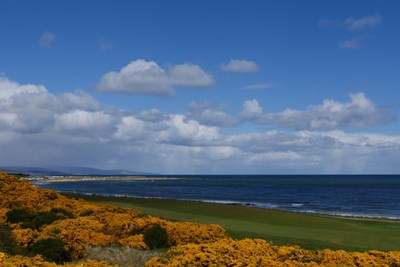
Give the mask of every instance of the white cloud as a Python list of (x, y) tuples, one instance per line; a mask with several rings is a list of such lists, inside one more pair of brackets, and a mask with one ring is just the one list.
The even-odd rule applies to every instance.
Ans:
[(253, 99), (254, 100), (246, 100), (243, 104), (243, 110), (240, 112), (239, 117), (245, 120), (252, 120), (258, 118), (262, 113), (262, 108), (257, 100)]
[(39, 38), (38, 43), (39, 45), (43, 47), (51, 47), (55, 41), (56, 39), (56, 35), (50, 32), (46, 32)]
[(9, 131), (14, 131), (22, 133), (38, 133), (43, 131), (55, 122), (55, 117), (59, 115), (74, 109), (84, 109), (87, 111), (92, 111), (97, 110), (101, 105), (89, 95), (83, 92), (67, 93), (58, 96), (49, 93), (45, 87), (41, 85), (22, 85), (4, 78), (0, 78), (0, 111), (3, 129)]
[(217, 140), (219, 137), (219, 131), (217, 127), (207, 126), (203, 125), (198, 122), (194, 120), (190, 120), (186, 119), (184, 115), (177, 114), (175, 115), (171, 115), (169, 120), (165, 121), (167, 128), (159, 132), (156, 137), (159, 142), (167, 143), (171, 143), (177, 145), (189, 145), (189, 146), (202, 144), (206, 145), (210, 142)]
[(274, 161), (293, 160), (300, 160), (303, 158), (302, 157), (299, 153), (291, 151), (287, 152), (283, 151), (281, 152), (271, 152), (259, 153), (255, 154), (248, 159), (251, 161), (263, 161), (261, 162), (270, 161)]
[[(382, 24), (382, 17), (379, 15), (372, 16), (368, 16), (357, 19), (349, 18), (345, 20), (337, 19), (325, 19), (321, 20), (318, 24), (321, 26), (334, 26), (352, 31), (356, 30), (365, 32), (377, 26)], [(367, 34), (362, 34), (340, 42), (339, 47), (343, 49), (355, 49), (361, 47), (361, 41), (367, 37)]]
[(207, 102), (198, 102), (194, 101), (190, 103), (189, 108), (187, 115), (188, 118), (196, 120), (202, 124), (210, 126), (225, 127), (231, 127), (237, 125), (238, 121), (234, 118), (230, 116), (223, 111), (223, 107), (219, 107), (211, 104)]
[(212, 76), (204, 72), (199, 66), (191, 64), (183, 64), (174, 66), (171, 68), (166, 70), (162, 68), (154, 61), (146, 61), (141, 59), (133, 61), (123, 68), (118, 72), (111, 71), (102, 76), (102, 77), (96, 88), (98, 91), (107, 92), (116, 92), (135, 93), (155, 95), (174, 95), (175, 93), (174, 86), (194, 87), (204, 87), (209, 86), (214, 82)]
[(334, 129), (357, 127), (361, 127), (388, 123), (393, 119), (392, 116), (379, 109), (362, 93), (350, 94), (351, 102), (343, 103), (331, 100), (324, 100), (322, 105), (309, 107), (304, 111), (287, 109), (282, 112), (266, 114), (258, 121), (261, 123), (270, 123), (279, 125), (285, 127), (299, 129), (319, 130)]
[(245, 73), (256, 72), (258, 69), (258, 65), (253, 61), (244, 60), (240, 60), (234, 59), (235, 60), (230, 60), (230, 62), (226, 64), (222, 64), (220, 67), (221, 70), (227, 72), (232, 72)]
[(102, 76), (101, 80), (97, 86), (97, 91), (110, 92), (123, 92), (130, 93), (130, 92), (147, 94), (162, 95), (173, 95), (174, 91), (171, 87), (166, 71), (160, 67), (155, 61), (135, 60), (124, 67), (118, 72), (109, 72)]
[(347, 29), (352, 30), (360, 30), (377, 26), (378, 25), (382, 24), (382, 19), (380, 15), (376, 15), (372, 16), (369, 16), (357, 19), (350, 18), (346, 19), (344, 23)]
[(85, 134), (90, 134), (91, 136), (100, 135), (109, 135), (114, 129), (114, 124), (115, 124), (113, 116), (109, 114), (106, 114), (102, 111), (93, 112), (89, 111), (76, 109), (55, 116), (55, 128), (61, 132), (71, 132), (78, 135)]
[(172, 67), (169, 71), (169, 78), (171, 84), (176, 86), (197, 87), (206, 87), (212, 85), (214, 82), (212, 76), (204, 72), (199, 66), (191, 64), (186, 63), (186, 64), (177, 65)]
[(143, 111), (139, 113), (137, 117), (144, 121), (157, 122), (162, 121), (168, 118), (168, 115), (163, 113), (157, 109), (153, 108), (153, 109)]
[(347, 29), (348, 30), (363, 30), (372, 28), (382, 24), (382, 17), (379, 15), (376, 15), (372, 16), (368, 16), (357, 19), (350, 18), (344, 19), (346, 20), (340, 19), (322, 19), (317, 23), (321, 26), (335, 26)]
[(126, 141), (127, 140), (140, 140), (145, 138), (147, 132), (145, 128), (145, 123), (142, 121), (132, 116), (123, 117), (120, 123), (117, 127), (117, 131), (115, 134), (115, 138), (117, 139)]
[(41, 85), (30, 85), (32, 84), (25, 85), (21, 85), (15, 82), (11, 81), (4, 77), (0, 77), (0, 99), (4, 100), (10, 98), (15, 95), (22, 94), (46, 93), (47, 91), (45, 87)]

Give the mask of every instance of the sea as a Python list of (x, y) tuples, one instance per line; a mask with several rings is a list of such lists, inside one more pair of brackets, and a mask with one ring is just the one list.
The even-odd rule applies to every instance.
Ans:
[(143, 180), (106, 180), (62, 182), (34, 182), (35, 186), (55, 190), (61, 192), (113, 196), (126, 196), (136, 198), (147, 198), (170, 199), (196, 201), (280, 210), (297, 212), (327, 214), (332, 215), (400, 219), (400, 175), (168, 175), (159, 177), (174, 178), (161, 180), (155, 179)]

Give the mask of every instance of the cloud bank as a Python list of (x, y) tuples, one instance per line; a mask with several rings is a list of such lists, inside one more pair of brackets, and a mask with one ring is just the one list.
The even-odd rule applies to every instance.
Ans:
[[(390, 121), (380, 109), (362, 93), (352, 94), (349, 102), (326, 100), (320, 105), (311, 106), (304, 110), (286, 110), (281, 112), (263, 114), (263, 110), (258, 100), (252, 99), (244, 101), (242, 111), (233, 116), (226, 113), (223, 106), (202, 102), (192, 102), (185, 114), (177, 114), (165, 113), (157, 109), (144, 110), (136, 114), (128, 110), (120, 110), (103, 106), (90, 95), (79, 91), (56, 95), (50, 92), (43, 85), (21, 84), (2, 77), (0, 83), (0, 161), (4, 165), (24, 165), (33, 166), (56, 165), (91, 166), (105, 169), (112, 168), (121, 168), (160, 173), (389, 173), (398, 173), (400, 169), (398, 162), (398, 152), (400, 148), (400, 137), (381, 134), (343, 132), (340, 128), (364, 126), (383, 123)], [(293, 131), (286, 131), (281, 127), (242, 131), (226, 131), (226, 126), (233, 130), (240, 123), (256, 122), (268, 125), (275, 125), (297, 129)]]
[(385, 124), (395, 119), (388, 113), (378, 108), (362, 93), (350, 94), (351, 101), (343, 103), (328, 99), (323, 101), (322, 105), (310, 106), (304, 111), (288, 109), (278, 113), (272, 113), (264, 115), (259, 121), (259, 123), (270, 123), (289, 128), (293, 128), (299, 130), (328, 130), (346, 128), (364, 127), (369, 126)]

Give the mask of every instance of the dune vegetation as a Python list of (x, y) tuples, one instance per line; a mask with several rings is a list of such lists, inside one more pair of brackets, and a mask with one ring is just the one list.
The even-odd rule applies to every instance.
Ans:
[[(108, 204), (94, 203), (78, 198), (64, 196), (53, 191), (33, 187), (29, 182), (5, 173), (0, 173), (0, 266), (35, 266), (39, 267), (70, 266), (106, 267), (111, 266), (210, 266), (384, 266), (393, 267), (400, 266), (400, 252), (371, 250), (364, 252), (349, 252), (342, 250), (308, 250), (295, 246), (276, 246), (262, 239), (233, 239), (225, 229), (218, 225), (193, 222), (172, 221), (158, 217), (144, 214), (140, 211), (125, 207), (119, 207)], [(132, 256), (134, 251), (138, 256), (127, 262), (122, 259), (111, 261), (113, 255)], [(95, 259), (90, 256), (100, 254), (111, 256)]]

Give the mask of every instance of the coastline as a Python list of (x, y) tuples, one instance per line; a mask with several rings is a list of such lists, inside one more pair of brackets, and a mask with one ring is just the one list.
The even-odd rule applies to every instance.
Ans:
[(36, 182), (68, 182), (91, 181), (145, 181), (150, 181), (155, 180), (153, 181), (162, 180), (173, 180), (184, 179), (182, 178), (167, 177), (149, 176), (113, 176), (90, 176), (79, 175), (75, 176), (55, 176), (37, 177), (28, 179), (29, 181)]

